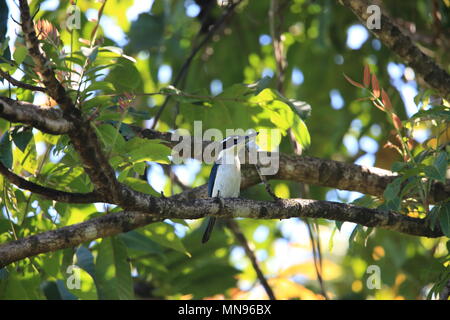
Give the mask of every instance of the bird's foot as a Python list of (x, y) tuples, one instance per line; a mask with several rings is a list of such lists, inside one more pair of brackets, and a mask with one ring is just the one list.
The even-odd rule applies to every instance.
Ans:
[(214, 200), (219, 206), (219, 211), (217, 212), (222, 212), (224, 208), (225, 204), (224, 206), (224, 199), (220, 197), (220, 193), (219, 191), (217, 195), (214, 199), (216, 200)]

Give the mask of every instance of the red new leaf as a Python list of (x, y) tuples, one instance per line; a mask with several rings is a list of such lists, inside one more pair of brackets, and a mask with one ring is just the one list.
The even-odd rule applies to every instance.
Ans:
[(371, 77), (369, 65), (366, 64), (364, 67), (364, 75), (363, 82), (365, 87), (368, 88), (370, 84), (370, 75)]
[(365, 87), (361, 84), (353, 80), (344, 73), (345, 74), (343, 74), (346, 80), (353, 85), (357, 87), (362, 88), (364, 89)]
[(380, 97), (380, 92), (379, 83), (377, 78), (375, 74), (372, 74), (372, 90), (375, 97), (378, 98)]
[(402, 127), (402, 123), (399, 117), (394, 113), (391, 114), (393, 123), (396, 129), (400, 130)]
[(386, 109), (392, 111), (392, 105), (389, 97), (387, 93), (386, 93), (383, 88), (381, 92), (382, 101)]

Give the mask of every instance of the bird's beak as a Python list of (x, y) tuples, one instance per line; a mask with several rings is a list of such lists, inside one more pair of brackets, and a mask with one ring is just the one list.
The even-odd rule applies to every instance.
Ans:
[(257, 131), (253, 132), (245, 136), (245, 139), (247, 143), (250, 139), (251, 139), (255, 137), (259, 134), (259, 132), (255, 132)]
[(254, 131), (256, 132), (252, 132), (245, 136), (244, 137), (244, 141), (243, 145), (245, 145), (245, 146), (260, 133), (258, 132)]

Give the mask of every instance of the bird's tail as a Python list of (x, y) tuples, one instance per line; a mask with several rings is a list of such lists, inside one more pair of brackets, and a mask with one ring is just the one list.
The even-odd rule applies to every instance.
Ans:
[(216, 223), (216, 218), (214, 217), (210, 217), (208, 221), (208, 223), (202, 238), (202, 243), (206, 243), (209, 239), (212, 231), (214, 227), (215, 221)]

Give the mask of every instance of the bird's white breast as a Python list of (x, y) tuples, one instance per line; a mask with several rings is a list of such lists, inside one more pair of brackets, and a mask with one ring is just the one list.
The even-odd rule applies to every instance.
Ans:
[(218, 168), (216, 177), (212, 193), (212, 197), (217, 197), (218, 195), (223, 198), (232, 197), (238, 197), (240, 193), (240, 181), (241, 183), (240, 164), (238, 158), (237, 160), (229, 164), (221, 164)]

